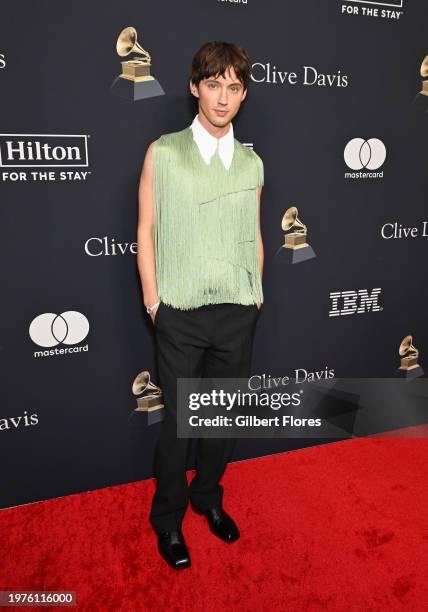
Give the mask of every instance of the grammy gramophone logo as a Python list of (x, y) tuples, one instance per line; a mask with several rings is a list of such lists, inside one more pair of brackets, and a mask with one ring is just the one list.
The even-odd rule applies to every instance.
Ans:
[(425, 112), (428, 112), (428, 55), (426, 55), (422, 62), (420, 69), (420, 75), (423, 79), (421, 89), (417, 94), (413, 102), (413, 106)]
[(150, 425), (163, 419), (164, 413), (164, 405), (162, 399), (162, 391), (158, 386), (151, 382), (150, 374), (149, 371), (142, 371), (135, 377), (132, 387), (132, 391), (135, 396), (137, 396), (137, 407), (134, 411), (143, 413), (148, 425)]
[(316, 257), (312, 247), (307, 243), (308, 230), (306, 225), (298, 218), (298, 209), (295, 205), (286, 210), (283, 216), (281, 226), (284, 233), (284, 243), (278, 250), (275, 257), (287, 263), (295, 264)]
[(403, 377), (409, 378), (409, 377), (413, 378), (421, 376), (424, 374), (423, 370), (418, 362), (419, 351), (413, 344), (413, 337), (410, 334), (401, 341), (399, 348), (399, 354), (401, 358), (400, 365), (398, 369), (398, 374)]
[(120, 57), (124, 58), (134, 54), (132, 57), (121, 62), (122, 70), (121, 74), (115, 78), (110, 90), (115, 94), (122, 97), (133, 100), (139, 100), (166, 94), (157, 79), (151, 73), (151, 56), (137, 41), (137, 30), (133, 27), (125, 27), (118, 36), (116, 47), (117, 53)]

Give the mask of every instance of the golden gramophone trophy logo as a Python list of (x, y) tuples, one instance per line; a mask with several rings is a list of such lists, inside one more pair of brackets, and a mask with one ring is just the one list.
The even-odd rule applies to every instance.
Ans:
[(136, 377), (133, 383), (132, 388), (133, 394), (137, 396), (137, 407), (134, 411), (143, 413), (147, 425), (151, 425), (162, 420), (164, 416), (164, 405), (162, 399), (162, 391), (158, 386), (151, 382), (149, 371), (141, 371)]
[(405, 378), (415, 378), (421, 376), (423, 376), (424, 372), (418, 362), (419, 351), (413, 344), (413, 339), (411, 335), (407, 335), (402, 341), (399, 347), (399, 354), (401, 358), (400, 366), (398, 369), (398, 375)]
[(421, 89), (416, 96), (413, 102), (413, 106), (419, 110), (421, 110), (424, 112), (428, 112), (428, 55), (426, 55), (422, 62), (420, 69), (420, 74), (423, 79)]
[(308, 232), (307, 227), (298, 217), (298, 208), (294, 206), (287, 209), (282, 219), (281, 226), (284, 233), (284, 244), (280, 247), (276, 253), (275, 258), (284, 262), (293, 264), (300, 263), (306, 260), (316, 257), (312, 247), (308, 244), (307, 239)]
[(135, 54), (131, 58), (121, 62), (122, 68), (122, 72), (114, 81), (111, 87), (111, 91), (117, 95), (134, 101), (162, 95), (166, 94), (165, 93), (158, 81), (150, 72), (151, 66), (151, 56), (137, 41), (137, 30), (133, 27), (126, 27), (121, 32), (117, 40), (116, 49), (119, 56), (125, 58), (131, 54)]

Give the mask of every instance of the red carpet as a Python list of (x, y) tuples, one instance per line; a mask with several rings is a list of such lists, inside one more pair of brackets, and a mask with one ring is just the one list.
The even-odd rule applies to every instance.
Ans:
[(220, 542), (207, 529), (205, 518), (188, 511), (183, 528), (192, 558), (192, 568), (178, 572), (169, 568), (157, 554), (155, 537), (148, 522), (149, 504), (155, 487), (152, 480), (85, 493), (1, 511), (0, 590), (76, 590), (79, 610), (122, 611), (128, 610), (267, 611), (335, 610), (340, 611), (421, 611), (428, 610), (428, 439), (360, 439), (331, 444), (230, 464), (223, 480), (225, 488), (225, 506), (241, 528), (241, 540), (230, 545)]

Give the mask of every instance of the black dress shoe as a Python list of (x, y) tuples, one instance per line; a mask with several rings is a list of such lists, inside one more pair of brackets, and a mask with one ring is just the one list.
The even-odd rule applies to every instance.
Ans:
[(239, 539), (240, 535), (238, 528), (231, 517), (221, 508), (212, 508), (204, 512), (204, 514), (208, 520), (209, 526), (212, 533), (227, 543), (231, 543)]
[(166, 531), (158, 534), (158, 548), (161, 555), (169, 565), (175, 569), (187, 568), (191, 566), (191, 562), (189, 552), (182, 533), (181, 531)]

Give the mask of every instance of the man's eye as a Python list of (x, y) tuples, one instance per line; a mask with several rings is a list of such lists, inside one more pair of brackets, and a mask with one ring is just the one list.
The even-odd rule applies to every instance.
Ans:
[(217, 84), (215, 83), (209, 83), (208, 86), (210, 88), (215, 88)]

